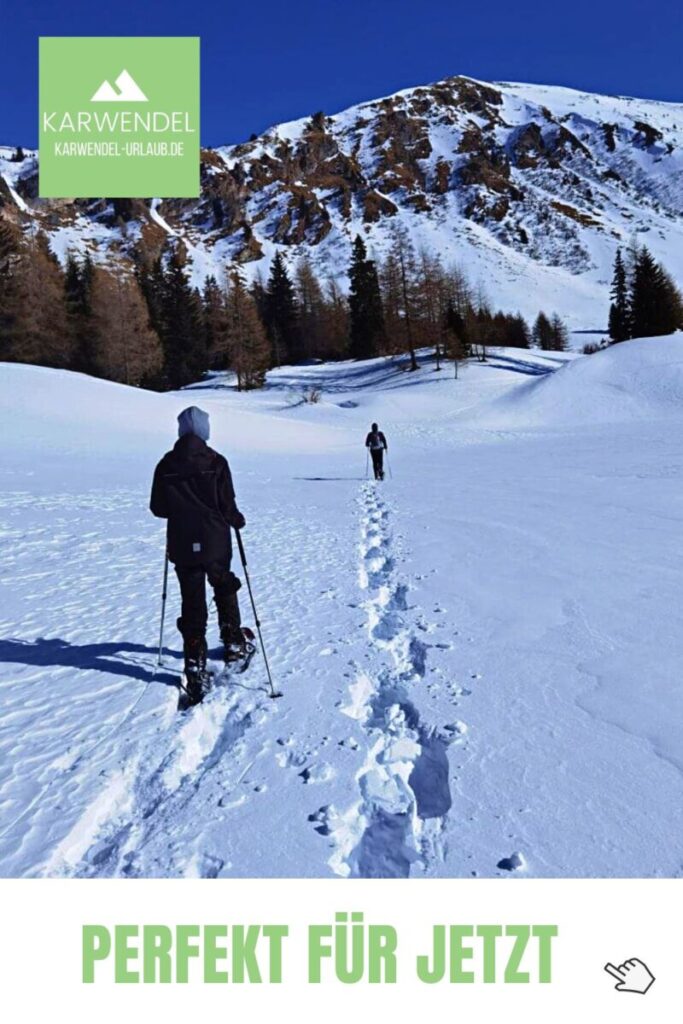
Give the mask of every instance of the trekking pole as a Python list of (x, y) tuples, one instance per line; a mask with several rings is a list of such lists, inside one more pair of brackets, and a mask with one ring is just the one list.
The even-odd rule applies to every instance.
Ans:
[(249, 594), (250, 600), (265, 666), (270, 689), (269, 697), (273, 699), (283, 697), (282, 693), (275, 690), (263, 640), (260, 623), (256, 609), (252, 588), (248, 571), (245, 551), (240, 531), (235, 529), (241, 561)]
[(165, 555), (162, 594), (162, 599), (161, 616), (159, 637), (158, 666), (162, 665), (162, 654), (163, 636), (165, 613), (167, 594), (168, 568), (169, 562), (168, 551), (166, 548)]
[(366, 480), (368, 479), (369, 463), (369, 451), (370, 450), (366, 449), (366, 461), (365, 476)]
[(389, 473), (390, 479), (393, 479), (393, 474), (388, 453), (388, 448), (386, 451), (387, 462), (387, 466)]

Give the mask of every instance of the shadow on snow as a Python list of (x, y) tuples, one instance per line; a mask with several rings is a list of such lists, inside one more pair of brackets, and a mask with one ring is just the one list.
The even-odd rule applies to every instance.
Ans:
[[(113, 675), (123, 676), (148, 682), (153, 681), (167, 685), (178, 686), (177, 677), (158, 669), (120, 659), (115, 655), (138, 654), (156, 656), (157, 649), (138, 644), (124, 642), (77, 645), (58, 638), (39, 638), (33, 642), (17, 639), (0, 640), (0, 663), (13, 663), (37, 667), (65, 667), (88, 671), (101, 671)], [(164, 655), (175, 658), (183, 657), (178, 653), (164, 648)]]

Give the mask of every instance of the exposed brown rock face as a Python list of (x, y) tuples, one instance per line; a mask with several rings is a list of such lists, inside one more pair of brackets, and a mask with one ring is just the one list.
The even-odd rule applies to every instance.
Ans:
[(381, 216), (386, 215), (392, 216), (399, 211), (395, 204), (374, 190), (369, 190), (363, 198), (363, 220), (366, 222), (375, 222), (379, 220)]
[(588, 159), (592, 159), (592, 155), (585, 145), (570, 131), (562, 125), (547, 126), (543, 128), (535, 122), (531, 122), (518, 129), (512, 136), (509, 145), (515, 165), (521, 168), (535, 168), (543, 164), (558, 169), (571, 154), (579, 152)]

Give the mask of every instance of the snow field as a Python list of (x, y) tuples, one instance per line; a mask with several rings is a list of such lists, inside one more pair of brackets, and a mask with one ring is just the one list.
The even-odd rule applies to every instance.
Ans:
[[(0, 366), (0, 400), (9, 437), (0, 473), (0, 873), (10, 876), (191, 877), (678, 876), (682, 869), (683, 782), (680, 617), (683, 569), (679, 538), (683, 517), (681, 432), (683, 337), (631, 342), (585, 359), (503, 349), (463, 368), (459, 382), (426, 359), (414, 375), (385, 360), (274, 370), (264, 391), (240, 396), (220, 374), (176, 395), (152, 395), (56, 370)], [(260, 656), (243, 677), (223, 678), (203, 706), (178, 717), (176, 684), (181, 663), (177, 585), (170, 579), (164, 666), (155, 668), (163, 554), (163, 526), (146, 511), (151, 471), (174, 437), (175, 415), (192, 402), (211, 412), (213, 444), (229, 456), (247, 525), (244, 540), (273, 675), (285, 698), (270, 702)], [(364, 436), (373, 419), (387, 432), (393, 477), (378, 485), (365, 479)], [(300, 401), (311, 386), (323, 391), (318, 405)], [(216, 668), (215, 622), (208, 637)], [(242, 590), (244, 620), (252, 619)]]

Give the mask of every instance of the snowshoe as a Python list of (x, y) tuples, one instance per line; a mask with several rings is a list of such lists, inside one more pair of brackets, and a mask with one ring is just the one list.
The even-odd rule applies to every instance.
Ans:
[(247, 667), (256, 649), (254, 633), (247, 627), (224, 627), (221, 632), (224, 648), (224, 660), (227, 665), (235, 665), (242, 672)]

